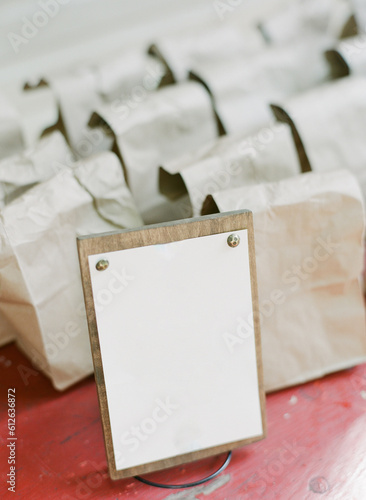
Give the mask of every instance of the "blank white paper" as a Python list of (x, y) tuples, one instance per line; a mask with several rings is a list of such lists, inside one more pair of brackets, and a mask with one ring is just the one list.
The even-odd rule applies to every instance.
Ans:
[[(237, 248), (228, 247), (227, 238), (232, 232), (196, 238), (160, 245), (154, 245), (90, 256), (89, 263), (111, 425), (112, 438), (117, 471), (194, 451), (258, 436), (263, 433), (258, 385), (254, 329), (252, 323), (252, 303), (247, 230), (235, 231), (242, 238)], [(103, 257), (110, 262), (107, 270), (98, 272), (94, 266)]]

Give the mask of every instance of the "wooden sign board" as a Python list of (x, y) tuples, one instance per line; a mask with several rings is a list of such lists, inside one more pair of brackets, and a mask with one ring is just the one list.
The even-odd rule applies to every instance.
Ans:
[[(153, 471), (213, 455), (259, 440), (265, 436), (264, 398), (261, 361), (259, 322), (252, 216), (248, 210), (143, 227), (139, 229), (79, 238), (78, 245), (94, 365), (110, 475), (116, 479)], [(228, 245), (228, 237), (233, 233), (241, 238), (237, 247)]]

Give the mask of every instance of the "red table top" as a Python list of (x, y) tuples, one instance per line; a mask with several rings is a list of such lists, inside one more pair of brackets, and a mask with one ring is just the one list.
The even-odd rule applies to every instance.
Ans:
[[(236, 500), (259, 499), (304, 500), (326, 498), (344, 500), (366, 500), (366, 364), (316, 381), (272, 394), (267, 397), (268, 436), (265, 440), (234, 451), (230, 465), (223, 473), (210, 482), (192, 489), (166, 490), (144, 485), (132, 478), (115, 482), (108, 478), (100, 417), (95, 384), (92, 377), (63, 393), (55, 391), (48, 380), (33, 368), (28, 360), (11, 344), (0, 349), (1, 398), (0, 439), (1, 444), (0, 459), (0, 498), (49, 499), (67, 500), (76, 499), (125, 499), (214, 500), (232, 499)], [(222, 463), (225, 456), (219, 456), (145, 476), (154, 481), (180, 483), (196, 480), (211, 473)], [(8, 388), (16, 388), (16, 493), (9, 493), (6, 475), (9, 471), (8, 459), (7, 398)]]

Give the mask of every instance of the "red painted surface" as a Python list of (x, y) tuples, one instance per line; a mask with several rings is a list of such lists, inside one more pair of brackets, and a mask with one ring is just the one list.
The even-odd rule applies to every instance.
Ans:
[[(0, 349), (1, 410), (0, 431), (0, 498), (49, 499), (65, 500), (78, 499), (133, 499), (137, 500), (156, 499), (244, 500), (248, 499), (315, 500), (319, 499), (366, 500), (366, 364), (310, 383), (273, 394), (267, 397), (268, 439), (234, 451), (231, 464), (219, 477), (205, 485), (190, 490), (163, 490), (143, 485), (132, 479), (115, 482), (110, 480), (107, 473), (103, 440), (95, 385), (92, 377), (65, 393), (56, 393), (47, 379), (35, 371), (13, 344)], [(7, 440), (7, 391), (9, 387), (16, 387), (17, 482), (15, 495), (7, 491), (6, 474), (9, 470)], [(164, 482), (182, 482), (191, 481), (209, 474), (223, 462), (220, 456), (147, 476), (154, 480)]]

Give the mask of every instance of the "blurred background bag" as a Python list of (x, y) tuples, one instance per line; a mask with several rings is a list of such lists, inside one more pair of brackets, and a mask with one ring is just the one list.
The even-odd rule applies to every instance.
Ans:
[(123, 107), (112, 111), (109, 107), (103, 106), (92, 116), (91, 123), (98, 126), (101, 119), (109, 125), (115, 136), (116, 142), (116, 149), (121, 159), (125, 169), (127, 182), (145, 223), (148, 224), (181, 218), (180, 207), (159, 192), (159, 168), (163, 163), (190, 151), (193, 151), (218, 136), (218, 130), (216, 120), (208, 93), (201, 84), (194, 82), (187, 82), (177, 85), (168, 86), (148, 96), (135, 106), (127, 109)]
[[(190, 210), (189, 215), (199, 216), (206, 196), (212, 192), (226, 190), (231, 188), (278, 180), (300, 174), (300, 165), (290, 127), (284, 124), (276, 124), (272, 126), (261, 129), (258, 133), (251, 136), (236, 136), (235, 140), (219, 139), (217, 146), (212, 148), (212, 152), (206, 152), (200, 160), (180, 166), (178, 160), (160, 169), (160, 188), (162, 193), (173, 198), (189, 193)], [(180, 187), (179, 194), (176, 186)]]

